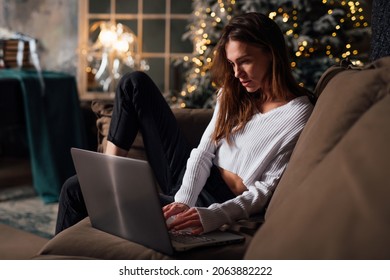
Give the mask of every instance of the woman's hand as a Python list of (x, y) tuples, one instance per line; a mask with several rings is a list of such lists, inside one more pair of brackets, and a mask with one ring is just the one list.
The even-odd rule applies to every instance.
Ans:
[(187, 205), (180, 203), (175, 202), (170, 204), (163, 207), (163, 211), (165, 219), (167, 219), (170, 217), (175, 216), (172, 222), (168, 225), (168, 229), (177, 231), (190, 229), (191, 234), (201, 234), (203, 231), (203, 227), (200, 220), (199, 214), (195, 208), (189, 208)]
[(189, 209), (189, 205), (188, 207), (186, 204), (174, 202), (163, 207), (163, 211), (165, 219), (167, 219), (170, 217), (178, 214)]

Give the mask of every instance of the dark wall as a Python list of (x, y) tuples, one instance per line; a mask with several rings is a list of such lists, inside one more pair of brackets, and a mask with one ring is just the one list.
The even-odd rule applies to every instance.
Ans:
[(0, 26), (14, 32), (19, 32), (37, 39), (39, 44), (38, 45), (40, 49), (39, 53), (42, 69), (49, 70), (64, 72), (75, 75), (76, 74), (78, 53), (77, 55), (78, 39), (78, 0), (0, 0)]

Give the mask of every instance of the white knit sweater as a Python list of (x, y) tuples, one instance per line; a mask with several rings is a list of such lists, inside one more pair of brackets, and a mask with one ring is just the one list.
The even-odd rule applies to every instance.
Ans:
[(242, 180), (247, 189), (244, 193), (232, 199), (220, 204), (213, 204), (206, 208), (201, 207), (197, 208), (205, 233), (214, 230), (225, 224), (229, 224), (240, 219), (248, 218), (252, 214), (257, 213), (263, 209), (271, 197), (280, 178), (285, 169), (298, 138), (312, 111), (313, 107), (306, 95), (294, 99), (288, 103), (263, 114), (261, 113), (255, 114), (242, 130), (234, 134), (230, 146), (224, 139), (216, 143), (212, 139), (212, 134), (214, 130), (219, 107), (218, 102), (212, 118), (202, 137), (198, 147), (192, 150), (190, 157), (187, 162), (187, 168), (183, 180), (182, 186), (175, 196), (175, 201), (183, 203), (191, 207), (195, 206), (197, 198), (210, 174), (210, 169), (213, 164), (238, 175)]

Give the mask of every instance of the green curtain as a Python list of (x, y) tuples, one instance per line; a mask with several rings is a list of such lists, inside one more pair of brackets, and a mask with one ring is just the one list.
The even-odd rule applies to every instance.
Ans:
[(33, 178), (34, 187), (38, 195), (41, 196), (45, 203), (57, 202), (62, 185), (66, 179), (75, 173), (70, 153), (70, 147), (86, 148), (86, 134), (84, 130), (84, 122), (80, 106), (75, 78), (67, 74), (47, 71), (41, 72), (21, 70), (6, 70), (0, 70), (0, 78), (11, 78), (16, 79), (20, 82), (24, 103), (24, 108), (26, 120), (26, 125)]

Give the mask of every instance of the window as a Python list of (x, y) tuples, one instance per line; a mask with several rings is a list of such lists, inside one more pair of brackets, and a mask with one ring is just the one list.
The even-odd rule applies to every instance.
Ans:
[[(178, 69), (174, 63), (175, 59), (191, 54), (193, 50), (193, 45), (189, 40), (183, 41), (182, 37), (188, 23), (188, 18), (192, 11), (191, 0), (101, 0), (97, 1), (89, 0), (80, 0), (79, 5), (79, 24), (80, 28), (79, 39), (79, 73), (78, 78), (81, 99), (113, 98), (115, 85), (121, 75), (126, 72), (142, 68), (150, 68), (147, 72), (152, 78), (163, 93), (180, 91), (184, 80), (182, 69)], [(129, 56), (110, 53), (105, 53), (100, 35), (103, 28), (116, 31), (120, 28), (136, 37), (136, 42), (132, 47), (132, 57), (134, 61), (129, 61)], [(106, 43), (110, 40), (110, 36), (105, 36)], [(118, 44), (118, 48), (124, 45)]]

